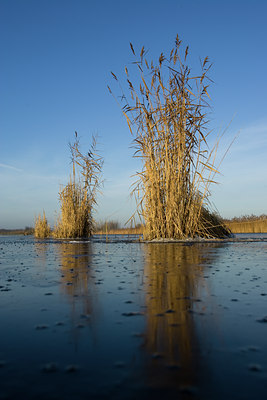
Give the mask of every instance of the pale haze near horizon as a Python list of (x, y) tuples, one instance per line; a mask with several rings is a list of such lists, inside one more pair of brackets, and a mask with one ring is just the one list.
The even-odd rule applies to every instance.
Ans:
[(228, 126), (222, 140), (218, 160), (222, 158), (230, 143), (236, 138), (220, 166), (221, 175), (215, 177), (219, 184), (211, 187), (211, 201), (222, 217), (229, 218), (236, 216), (255, 214), (266, 214), (267, 186), (266, 179), (267, 174), (266, 159), (267, 148), (266, 81), (265, 75), (267, 26), (265, 20), (267, 13), (267, 4), (263, 1), (228, 1), (222, 2), (206, 1), (137, 1), (133, 3), (118, 1), (25, 1), (1, 0), (0, 5), (1, 54), (0, 139), (0, 228), (17, 228), (34, 225), (34, 217), (44, 210), (52, 226), (59, 208), (58, 197), (59, 186), (67, 183), (70, 171), (70, 157), (68, 143), (73, 140), (75, 130), (80, 135), (82, 147), (86, 152), (90, 143), (92, 134), (99, 134), (99, 150), (104, 159), (103, 179), (104, 184), (95, 216), (97, 221), (116, 220), (123, 225), (133, 213), (136, 204), (130, 198), (130, 185), (136, 180), (132, 176), (141, 169), (140, 160), (133, 158), (132, 138), (120, 109), (106, 88), (109, 84), (119, 95), (110, 70), (124, 80), (124, 67), (132, 68), (133, 59), (129, 45), (131, 41), (138, 53), (144, 45), (148, 52), (147, 58), (156, 60), (162, 51), (168, 55), (178, 33), (184, 47), (189, 46), (190, 55), (189, 60), (193, 70), (199, 71), (199, 60), (208, 56), (213, 65), (210, 74), (212, 81), (209, 92), (211, 97), (210, 127), (216, 136)]

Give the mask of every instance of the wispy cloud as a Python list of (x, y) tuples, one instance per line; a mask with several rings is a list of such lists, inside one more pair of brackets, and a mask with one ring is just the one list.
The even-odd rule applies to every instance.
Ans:
[(0, 163), (0, 167), (12, 170), (19, 172), (21, 172), (24, 170), (11, 166), (6, 164)]
[(233, 146), (233, 151), (243, 152), (244, 151), (248, 151), (252, 154), (252, 151), (263, 150), (267, 145), (267, 121), (253, 124), (247, 127), (241, 128), (236, 142)]

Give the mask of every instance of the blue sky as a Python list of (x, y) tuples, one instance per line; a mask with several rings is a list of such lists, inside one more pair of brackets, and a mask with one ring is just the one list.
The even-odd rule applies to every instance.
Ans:
[(210, 89), (212, 111), (210, 127), (219, 133), (232, 121), (223, 138), (220, 154), (224, 152), (235, 136), (239, 134), (221, 166), (221, 175), (216, 177), (219, 185), (211, 187), (211, 200), (223, 217), (267, 213), (266, 155), (267, 151), (267, 105), (266, 101), (267, 83), (266, 74), (267, 2), (263, 0), (222, 0), (137, 0), (133, 2), (101, 0), (0, 0), (0, 49), (1, 53), (0, 76), (0, 228), (10, 228), (32, 226), (35, 216), (44, 209), (52, 225), (59, 207), (58, 198), (59, 185), (67, 183), (70, 169), (68, 142), (73, 139), (74, 131), (78, 131), (83, 148), (87, 150), (92, 134), (99, 134), (99, 150), (105, 161), (103, 175), (105, 182), (96, 216), (97, 220), (114, 219), (124, 224), (134, 210), (134, 202), (129, 199), (131, 176), (141, 167), (136, 159), (132, 159), (131, 137), (126, 123), (117, 104), (107, 90), (107, 84), (115, 87), (110, 71), (123, 78), (125, 65), (130, 66), (133, 61), (129, 45), (131, 41), (138, 52), (144, 44), (151, 59), (157, 59), (161, 52), (169, 52), (178, 33), (185, 46), (189, 45), (192, 68), (197, 68), (200, 58), (209, 57), (213, 65), (210, 75), (214, 82)]

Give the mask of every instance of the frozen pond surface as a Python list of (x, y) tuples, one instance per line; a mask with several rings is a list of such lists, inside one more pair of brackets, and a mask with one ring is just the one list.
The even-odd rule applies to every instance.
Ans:
[(267, 399), (267, 235), (240, 235), (244, 239), (253, 237), (265, 239), (258, 242), (200, 243), (135, 243), (115, 238), (106, 243), (104, 237), (82, 242), (66, 241), (42, 241), (20, 236), (0, 236), (0, 399), (168, 399)]

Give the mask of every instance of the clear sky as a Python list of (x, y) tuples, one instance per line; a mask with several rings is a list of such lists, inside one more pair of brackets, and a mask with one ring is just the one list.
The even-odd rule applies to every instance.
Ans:
[(222, 141), (222, 154), (236, 134), (240, 133), (221, 165), (221, 175), (216, 177), (220, 184), (212, 187), (212, 200), (222, 217), (267, 213), (267, 104), (266, 100), (267, 86), (266, 70), (267, 60), (267, 2), (263, 0), (137, 0), (133, 1), (103, 0), (0, 0), (0, 228), (9, 228), (33, 226), (35, 216), (44, 209), (52, 225), (59, 207), (58, 198), (59, 184), (67, 184), (70, 168), (68, 142), (74, 138), (74, 131), (78, 131), (84, 150), (88, 148), (92, 134), (99, 134), (99, 149), (105, 161), (103, 173), (105, 183), (96, 216), (97, 220), (114, 219), (124, 224), (134, 210), (134, 203), (129, 198), (132, 176), (140, 167), (136, 159), (132, 159), (131, 137), (127, 125), (117, 104), (107, 89), (107, 85), (115, 86), (110, 71), (123, 78), (125, 65), (130, 66), (133, 61), (129, 45), (130, 41), (139, 52), (143, 44), (151, 59), (157, 59), (161, 52), (169, 52), (178, 33), (184, 44), (190, 47), (190, 61), (195, 69), (200, 59), (208, 55), (213, 65), (210, 75), (214, 82), (210, 91), (212, 99), (211, 128), (219, 133), (232, 121)]

